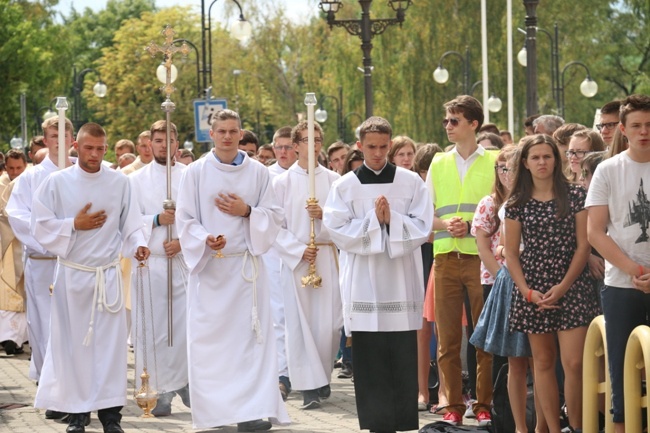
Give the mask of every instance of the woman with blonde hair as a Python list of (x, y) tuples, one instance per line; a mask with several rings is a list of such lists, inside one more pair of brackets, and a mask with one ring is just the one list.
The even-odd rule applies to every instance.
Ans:
[(414, 161), (416, 150), (415, 142), (411, 138), (401, 135), (393, 138), (393, 142), (390, 150), (388, 154), (388, 161), (396, 166), (404, 168), (408, 170), (412, 170), (414, 165)]

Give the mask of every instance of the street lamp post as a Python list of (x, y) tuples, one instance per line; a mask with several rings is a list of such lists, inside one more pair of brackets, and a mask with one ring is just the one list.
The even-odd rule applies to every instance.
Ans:
[(560, 116), (564, 118), (565, 116), (565, 107), (564, 98), (565, 80), (564, 75), (567, 69), (573, 66), (580, 66), (584, 68), (587, 74), (587, 75), (580, 85), (580, 90), (583, 95), (588, 98), (595, 96), (598, 90), (598, 85), (591, 77), (589, 69), (584, 63), (577, 61), (573, 61), (566, 64), (562, 70), (560, 83), (558, 85), (557, 93), (559, 100), (559, 108)]
[[(440, 84), (446, 83), (449, 79), (449, 72), (443, 65), (443, 60), (449, 56), (455, 56), (460, 59), (463, 70), (463, 93), (466, 95), (472, 95), (478, 86), (483, 84), (481, 79), (470, 86), (470, 54), (469, 47), (466, 47), (465, 55), (463, 56), (459, 51), (448, 51), (444, 53), (439, 60), (439, 65), (433, 73), (433, 77), (436, 82)], [(501, 110), (502, 106), (502, 100), (493, 94), (492, 94), (485, 103), (488, 110), (495, 113)]]
[(82, 89), (83, 91), (84, 78), (87, 73), (92, 72), (98, 76), (98, 80), (93, 87), (93, 91), (96, 96), (102, 98), (106, 96), (107, 88), (106, 84), (104, 84), (98, 71), (92, 68), (86, 68), (77, 73), (76, 65), (73, 65), (73, 89), (72, 87), (74, 103), (72, 113), (72, 123), (77, 131), (81, 125), (86, 122), (86, 119), (82, 119), (81, 95)]
[(323, 103), (327, 98), (333, 99), (336, 103), (337, 121), (337, 125), (338, 139), (343, 141), (344, 133), (342, 111), (343, 94), (342, 87), (343, 86), (339, 86), (339, 97), (332, 96), (328, 95), (323, 95), (318, 99), (320, 103), (320, 107), (316, 110), (315, 114), (315, 118), (318, 122), (323, 123), (327, 120), (328, 116), (327, 111), (323, 107)]
[[(342, 123), (344, 132), (343, 135), (343, 139), (347, 144), (346, 136), (347, 128), (347, 124), (348, 118), (352, 116), (356, 116), (359, 120), (359, 125), (363, 122), (363, 118), (359, 113), (355, 112), (351, 112), (346, 114), (343, 118)], [(356, 138), (358, 128), (359, 127), (355, 128), (355, 136)]]
[[(547, 35), (550, 41), (551, 53), (551, 82), (552, 96), (555, 102), (558, 112), (561, 117), (565, 117), (564, 90), (564, 73), (569, 66), (579, 65), (586, 69), (587, 75), (580, 86), (580, 90), (583, 95), (588, 98), (594, 97), (598, 89), (597, 83), (592, 79), (588, 67), (581, 62), (577, 61), (572, 61), (565, 65), (560, 76), (559, 62), (559, 32), (557, 22), (554, 25), (554, 35), (542, 28), (537, 28), (537, 31)], [(528, 41), (527, 41), (517, 56), (518, 61), (522, 66), (527, 67), (528, 54), (527, 49)], [(519, 29), (522, 33), (524, 30)]]
[(388, 0), (388, 3), (396, 13), (396, 18), (382, 19), (370, 19), (370, 7), (373, 0), (358, 0), (362, 10), (361, 19), (353, 20), (336, 20), (335, 15), (343, 5), (341, 0), (321, 0), (319, 6), (327, 15), (327, 22), (332, 29), (334, 26), (343, 27), (350, 35), (359, 36), (362, 42), (361, 47), (363, 55), (364, 88), (366, 108), (366, 118), (371, 117), (373, 112), (372, 75), (372, 64), (371, 53), (373, 46), (371, 41), (374, 36), (381, 34), (391, 25), (404, 23), (405, 17), (405, 13), (411, 3), (411, 0)]
[(443, 84), (447, 82), (449, 78), (449, 72), (443, 65), (443, 60), (449, 56), (455, 56), (460, 59), (463, 71), (463, 93), (466, 95), (470, 95), (470, 91), (474, 89), (470, 87), (470, 52), (469, 47), (466, 47), (465, 56), (463, 56), (459, 51), (447, 51), (439, 58), (439, 65), (433, 73), (433, 77), (436, 82)]
[(537, 58), (536, 43), (537, 21), (536, 10), (539, 0), (523, 0), (526, 11), (525, 23), (526, 27), (527, 66), (526, 95), (526, 108), (527, 116), (531, 116), (538, 113), (537, 77)]
[(197, 93), (198, 97), (201, 97), (203, 93), (201, 89), (201, 84), (200, 77), (201, 70), (199, 66), (199, 53), (197, 47), (190, 41), (181, 37), (180, 39), (176, 39), (172, 41), (172, 45), (176, 45), (180, 43), (184, 43), (191, 47), (194, 51), (196, 55), (196, 63), (197, 85)]
[[(209, 4), (207, 16), (205, 12), (205, 0), (201, 0), (201, 13), (202, 35), (202, 67), (201, 71), (203, 75), (203, 87), (207, 99), (210, 93), (208, 89), (211, 89), (212, 83), (212, 61), (211, 12), (212, 6), (219, 0), (214, 0)], [(230, 30), (232, 35), (237, 39), (241, 41), (250, 37), (252, 30), (250, 23), (244, 17), (242, 8), (240, 4), (237, 0), (231, 0), (238, 6), (240, 13), (239, 20), (233, 23)]]

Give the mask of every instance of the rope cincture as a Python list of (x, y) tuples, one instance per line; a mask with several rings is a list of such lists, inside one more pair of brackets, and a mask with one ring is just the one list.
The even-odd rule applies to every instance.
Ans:
[[(258, 314), (257, 291), (257, 281), (259, 273), (257, 257), (253, 255), (247, 250), (240, 253), (224, 254), (223, 257), (215, 256), (215, 258), (243, 257), (241, 272), (242, 278), (247, 282), (252, 283), (253, 291), (253, 303), (251, 315), (251, 329), (255, 332), (257, 343), (261, 345), (264, 341), (261, 330), (261, 325)], [(246, 265), (250, 260), (251, 276), (246, 276)]]
[[(123, 285), (119, 258), (114, 259), (112, 262), (106, 265), (95, 267), (83, 265), (58, 257), (58, 263), (73, 269), (82, 271), (95, 273), (95, 282), (89, 327), (88, 331), (83, 341), (83, 346), (89, 346), (94, 334), (94, 326), (95, 310), (103, 312), (105, 308), (107, 312), (113, 314), (118, 313), (124, 307), (124, 302)], [(107, 301), (105, 271), (111, 268), (115, 268), (117, 275), (117, 292), (115, 301), (109, 304)]]

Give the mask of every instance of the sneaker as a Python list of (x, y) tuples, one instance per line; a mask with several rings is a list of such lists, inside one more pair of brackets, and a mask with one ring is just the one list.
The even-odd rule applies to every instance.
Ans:
[(448, 412), (448, 413), (444, 415), (442, 421), (447, 423), (451, 425), (457, 426), (462, 425), (462, 418), (460, 414), (455, 412)]
[(353, 372), (351, 366), (347, 365), (344, 365), (340, 371), (337, 377), (340, 379), (349, 379), (353, 377)]
[(477, 401), (473, 399), (469, 399), (466, 403), (467, 407), (463, 417), (471, 419), (476, 418), (476, 416), (473, 411), (473, 404)]
[(303, 404), (300, 408), (304, 410), (308, 410), (320, 408), (321, 405), (319, 395), (319, 390), (310, 390), (302, 391), (303, 397)]
[(491, 425), (491, 414), (487, 411), (484, 410), (479, 412), (476, 416), (477, 421), (479, 426), (483, 427)]
[(331, 395), (331, 389), (330, 385), (326, 385), (318, 389), (319, 397), (319, 398), (324, 400), (328, 399)]

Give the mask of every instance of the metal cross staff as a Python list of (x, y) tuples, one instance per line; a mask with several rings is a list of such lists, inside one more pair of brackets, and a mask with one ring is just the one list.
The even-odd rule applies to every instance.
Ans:
[[(190, 51), (190, 47), (184, 42), (179, 48), (173, 44), (175, 32), (168, 24), (161, 33), (165, 36), (165, 42), (162, 46), (150, 41), (145, 50), (154, 58), (158, 52), (163, 53), (164, 59), (164, 65), (166, 69), (166, 82), (160, 89), (166, 97), (166, 100), (162, 103), (161, 108), (166, 114), (166, 151), (167, 149), (166, 162), (167, 198), (163, 203), (163, 209), (175, 209), (175, 203), (172, 198), (171, 173), (172, 164), (171, 159), (171, 113), (175, 108), (175, 104), (171, 101), (170, 96), (175, 90), (172, 84), (172, 75), (171, 71), (173, 54), (179, 52), (185, 57)], [(172, 258), (168, 258), (168, 346), (173, 346), (173, 336), (172, 325), (173, 321), (172, 306)], [(172, 226), (167, 224), (167, 242), (172, 241)]]

